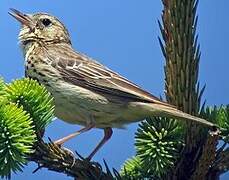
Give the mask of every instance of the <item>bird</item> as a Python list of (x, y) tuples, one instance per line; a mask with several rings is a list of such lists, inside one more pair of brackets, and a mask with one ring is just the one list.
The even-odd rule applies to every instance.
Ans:
[(150, 116), (155, 116), (172, 118), (187, 121), (191, 121), (204, 126), (210, 129), (215, 129), (216, 125), (204, 119), (190, 115), (163, 101), (158, 98), (124, 77), (95, 60), (73, 49), (70, 36), (68, 31), (64, 24), (57, 18), (47, 13), (42, 13), (26, 14), (11, 8), (9, 14), (22, 24), (18, 37), (22, 48), (25, 64), (25, 76), (37, 80), (40, 84), (44, 85), (54, 98), (55, 109), (54, 113), (56, 117), (68, 123), (80, 125), (84, 127), (73, 133), (54, 142), (59, 145), (63, 145), (67, 141), (82, 133), (94, 128), (104, 129), (104, 135), (102, 139), (88, 157), (90, 161), (97, 152), (111, 137), (113, 132), (111, 128), (122, 128), (131, 123), (143, 120)]

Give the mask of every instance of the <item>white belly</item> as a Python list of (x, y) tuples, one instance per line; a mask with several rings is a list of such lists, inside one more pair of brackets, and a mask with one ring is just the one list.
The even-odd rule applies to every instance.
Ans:
[(55, 83), (52, 87), (48, 86), (47, 85), (47, 89), (51, 92), (54, 97), (55, 101), (55, 115), (59, 118), (69, 123), (83, 125), (93, 122), (97, 128), (110, 127), (122, 127), (123, 125), (137, 120), (136, 114), (129, 108), (129, 104), (126, 102), (115, 104), (111, 102), (105, 97), (99, 94), (93, 92), (89, 90), (73, 85), (69, 84), (66, 86), (64, 82), (59, 81), (59, 84)]

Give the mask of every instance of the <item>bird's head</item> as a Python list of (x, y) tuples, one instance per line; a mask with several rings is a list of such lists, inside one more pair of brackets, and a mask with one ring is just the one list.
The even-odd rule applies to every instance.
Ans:
[(19, 35), (19, 41), (24, 45), (31, 42), (50, 43), (67, 43), (71, 44), (69, 34), (67, 30), (63, 24), (55, 17), (51, 15), (44, 13), (39, 13), (33, 14), (31, 15), (22, 13), (19, 11), (15, 9), (9, 9), (12, 11), (8, 13), (22, 24), (22, 26)]

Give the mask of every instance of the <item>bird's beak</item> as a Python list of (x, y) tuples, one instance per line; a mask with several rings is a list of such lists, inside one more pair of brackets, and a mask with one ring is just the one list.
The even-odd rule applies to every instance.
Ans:
[(27, 15), (15, 9), (11, 8), (10, 9), (11, 12), (8, 12), (9, 14), (17, 20), (23, 25), (27, 26), (28, 27), (32, 30), (34, 27), (34, 23), (32, 19)]

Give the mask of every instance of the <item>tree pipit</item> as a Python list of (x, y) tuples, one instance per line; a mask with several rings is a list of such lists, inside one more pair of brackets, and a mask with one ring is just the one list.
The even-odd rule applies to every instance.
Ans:
[(61, 144), (74, 137), (93, 128), (100, 128), (104, 130), (104, 137), (88, 157), (90, 160), (94, 155), (112, 135), (112, 128), (122, 128), (124, 125), (142, 120), (150, 116), (157, 116), (173, 118), (195, 122), (202, 125), (211, 128), (215, 128), (214, 124), (203, 119), (192, 116), (177, 109), (173, 106), (166, 103), (157, 98), (122, 76), (96, 61), (76, 51), (72, 47), (71, 40), (68, 32), (64, 25), (54, 16), (44, 13), (37, 13), (32, 15), (24, 14), (12, 8), (10, 14), (23, 25), (19, 34), (19, 40), (21, 43), (24, 54), (26, 71), (26, 76), (36, 80), (40, 83), (44, 85), (53, 96), (55, 104), (55, 116), (69, 123), (81, 125), (85, 127), (68, 136), (58, 140), (54, 143)]

